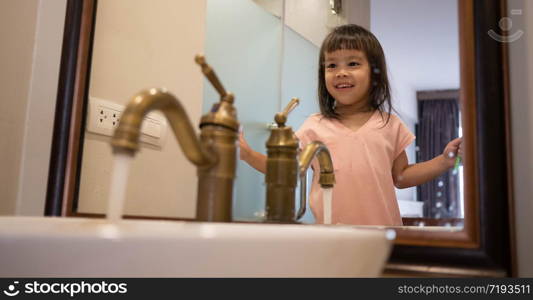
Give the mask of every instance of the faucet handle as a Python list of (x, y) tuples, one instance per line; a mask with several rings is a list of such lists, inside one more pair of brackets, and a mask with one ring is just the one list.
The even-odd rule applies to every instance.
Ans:
[(275, 120), (279, 128), (280, 127), (284, 127), (287, 120), (287, 117), (290, 112), (299, 104), (299, 99), (295, 97), (291, 99), (291, 100), (284, 109), (282, 113), (277, 113), (275, 116)]
[(207, 64), (204, 56), (200, 54), (195, 56), (195, 60), (201, 67), (203, 73), (221, 96), (220, 101), (213, 104), (211, 110), (206, 114), (201, 117), (200, 124), (200, 128), (206, 125), (213, 125), (225, 127), (235, 132), (238, 132), (239, 126), (236, 109), (233, 104), (234, 100), (234, 96), (232, 92), (227, 92), (216, 75), (212, 67)]
[(200, 65), (203, 73), (214, 87), (220, 95), (222, 101), (226, 101), (233, 104), (234, 97), (232, 93), (227, 93), (219, 79), (214, 71), (206, 62), (204, 55), (198, 54), (195, 58), (196, 63)]

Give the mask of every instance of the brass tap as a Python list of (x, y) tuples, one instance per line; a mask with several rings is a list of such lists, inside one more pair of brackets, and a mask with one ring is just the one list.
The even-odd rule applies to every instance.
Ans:
[(220, 101), (214, 104), (209, 112), (202, 117), (200, 123), (200, 137), (198, 138), (185, 111), (177, 98), (164, 89), (154, 88), (142, 91), (135, 95), (129, 103), (122, 115), (111, 142), (114, 152), (125, 152), (133, 155), (139, 148), (139, 139), (141, 126), (144, 116), (153, 110), (160, 110), (168, 120), (173, 131), (187, 159), (197, 166), (198, 183), (196, 219), (200, 221), (231, 222), (233, 183), (235, 177), (236, 163), (236, 143), (239, 125), (236, 110), (233, 104), (234, 96), (226, 91), (209, 65), (207, 65), (203, 56), (197, 55), (195, 60), (201, 66), (202, 71), (220, 95)]
[[(278, 126), (272, 129), (271, 134), (266, 144), (267, 148), (266, 192), (266, 222), (296, 223), (303, 215), (306, 209), (306, 177), (307, 171), (314, 157), (318, 156), (320, 168), (320, 183), (322, 187), (331, 187), (335, 184), (333, 165), (329, 151), (323, 143), (316, 141), (309, 144), (304, 148), (300, 156), (298, 157), (299, 142), (290, 126), (285, 125), (289, 113), (299, 104), (299, 98), (293, 98), (285, 108), (283, 112), (277, 113), (274, 119)], [(300, 178), (301, 193), (300, 198), (300, 209), (295, 217), (295, 189)]]

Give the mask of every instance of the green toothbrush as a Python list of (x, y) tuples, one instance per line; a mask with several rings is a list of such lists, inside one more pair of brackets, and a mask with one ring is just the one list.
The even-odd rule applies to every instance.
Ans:
[(461, 162), (461, 157), (459, 156), (457, 156), (455, 160), (455, 163), (453, 171), (456, 172), (457, 172), (459, 166)]

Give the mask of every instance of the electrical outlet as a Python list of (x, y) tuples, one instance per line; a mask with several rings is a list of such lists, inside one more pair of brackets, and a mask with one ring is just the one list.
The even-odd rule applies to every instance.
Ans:
[[(108, 136), (112, 136), (119, 123), (121, 115), (125, 107), (122, 105), (109, 101), (93, 97), (90, 97), (87, 127), (87, 131), (93, 133)], [(150, 144), (155, 146), (162, 147), (166, 137), (166, 120), (160, 115), (156, 113), (149, 113), (144, 119), (142, 124), (140, 140), (141, 142)]]
[(89, 107), (88, 124), (88, 131), (94, 133), (108, 136), (112, 136), (116, 127), (118, 127), (118, 123), (120, 120), (121, 113), (124, 109), (124, 106), (108, 101), (101, 99), (90, 97)]
[(103, 103), (99, 103), (96, 108), (98, 117), (97, 126), (107, 129), (111, 129), (113, 130), (117, 127), (120, 120), (121, 110), (115, 108), (115, 109), (110, 107), (109, 102), (107, 105), (103, 105)]

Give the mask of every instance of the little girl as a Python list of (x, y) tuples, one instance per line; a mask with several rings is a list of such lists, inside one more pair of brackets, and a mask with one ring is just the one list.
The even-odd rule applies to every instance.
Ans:
[[(460, 138), (451, 141), (445, 148), (442, 154), (428, 161), (409, 165), (405, 148), (414, 141), (415, 137), (398, 117), (390, 113), (392, 109), (390, 91), (384, 54), (380, 43), (372, 33), (357, 25), (344, 25), (334, 29), (325, 39), (320, 49), (318, 77), (318, 90), (320, 114), (311, 115), (296, 132), (301, 148), (314, 141), (321, 141), (326, 145), (332, 157), (335, 173), (336, 183), (333, 188), (332, 207), (332, 224), (382, 225), (403, 225), (394, 188), (406, 188), (422, 184), (433, 179), (454, 166), (455, 158), (459, 153), (461, 142)], [(317, 223), (323, 223), (322, 190), (318, 182), (318, 165), (316, 161), (312, 165), (314, 173), (309, 199), (311, 208)], [(240, 158), (256, 169), (264, 173), (266, 169), (266, 156), (251, 149), (241, 133), (240, 140)]]

